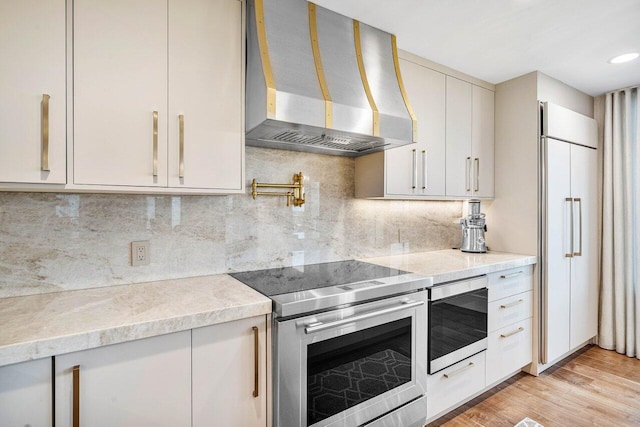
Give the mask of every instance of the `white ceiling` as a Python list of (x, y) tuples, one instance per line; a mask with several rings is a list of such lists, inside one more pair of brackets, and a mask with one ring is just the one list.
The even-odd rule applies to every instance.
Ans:
[(609, 59), (620, 54), (640, 51), (640, 0), (314, 0), (317, 4), (397, 35), (399, 48), (490, 82), (497, 83), (537, 70), (549, 75), (591, 95), (599, 95), (608, 91), (640, 84), (640, 59), (624, 64), (614, 65), (608, 63)]

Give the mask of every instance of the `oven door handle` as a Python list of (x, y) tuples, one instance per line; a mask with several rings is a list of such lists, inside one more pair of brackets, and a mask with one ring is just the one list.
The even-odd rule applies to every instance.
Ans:
[(420, 306), (426, 303), (423, 301), (404, 301), (399, 305), (375, 311), (369, 312), (339, 320), (327, 323), (317, 322), (309, 325), (305, 327), (305, 333), (308, 334), (314, 333), (337, 327), (351, 323), (379, 316)]

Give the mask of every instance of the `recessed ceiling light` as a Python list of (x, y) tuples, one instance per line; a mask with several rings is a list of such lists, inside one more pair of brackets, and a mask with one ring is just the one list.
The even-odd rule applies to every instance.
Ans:
[(635, 52), (633, 53), (629, 53), (617, 56), (613, 58), (609, 61), (611, 64), (618, 64), (628, 62), (633, 60), (639, 57), (640, 55), (639, 53)]

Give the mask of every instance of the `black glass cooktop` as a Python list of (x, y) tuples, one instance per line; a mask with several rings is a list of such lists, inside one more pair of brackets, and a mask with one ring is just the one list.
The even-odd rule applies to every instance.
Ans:
[(409, 272), (354, 260), (343, 261), (297, 266), (236, 273), (230, 273), (231, 276), (269, 297), (301, 291), (309, 290), (332, 286), (338, 286), (363, 281), (376, 280), (405, 274)]

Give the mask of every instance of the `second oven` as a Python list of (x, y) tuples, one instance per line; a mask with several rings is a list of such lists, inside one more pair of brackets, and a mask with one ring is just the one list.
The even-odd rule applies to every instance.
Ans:
[(428, 318), (428, 373), (432, 374), (456, 363), (479, 352), (487, 349), (488, 335), (487, 315), (488, 309), (488, 282), (486, 276), (435, 286), (429, 289)]

